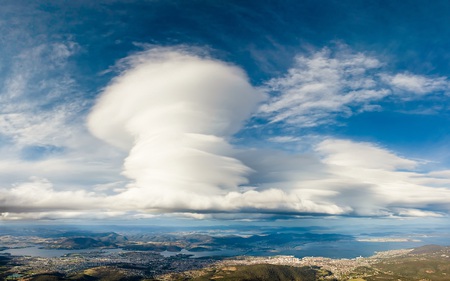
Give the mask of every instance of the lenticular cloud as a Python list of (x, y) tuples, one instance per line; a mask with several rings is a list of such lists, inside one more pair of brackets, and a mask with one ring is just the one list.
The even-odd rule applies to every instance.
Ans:
[(132, 202), (137, 205), (127, 207), (166, 209), (210, 209), (209, 204), (200, 198), (196, 200), (196, 196), (220, 197), (238, 189), (239, 185), (245, 184), (251, 170), (240, 161), (233, 157), (234, 151), (226, 140), (242, 126), (242, 122), (254, 111), (262, 97), (249, 83), (245, 74), (239, 68), (220, 62), (177, 51), (156, 49), (133, 57), (127, 61), (130, 67), (126, 70), (107, 87), (96, 104), (88, 119), (89, 128), (94, 135), (113, 145), (128, 151), (130, 155), (125, 159), (123, 174), (134, 181), (125, 192), (119, 194), (117, 200)]
[(309, 214), (371, 216), (441, 216), (441, 212), (448, 212), (448, 170), (436, 175), (414, 172), (419, 162), (400, 157), (376, 145), (328, 138), (315, 145), (315, 152), (310, 155), (289, 154), (279, 151), (251, 148), (238, 151), (228, 141), (243, 125), (244, 121), (256, 110), (264, 96), (251, 86), (242, 70), (225, 63), (170, 49), (155, 49), (125, 59), (125, 70), (105, 88), (88, 118), (88, 125), (93, 135), (129, 153), (123, 163), (123, 174), (130, 179), (130, 183), (115, 194), (95, 199), (102, 208), (116, 213), (124, 212), (181, 213), (199, 218), (235, 214), (240, 217), (283, 215), (292, 216)]

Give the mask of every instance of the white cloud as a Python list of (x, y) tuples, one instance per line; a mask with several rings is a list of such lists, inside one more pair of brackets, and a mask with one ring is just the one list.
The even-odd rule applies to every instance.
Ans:
[[(116, 203), (120, 201), (119, 208), (161, 212), (163, 211), (200, 213), (219, 212), (265, 212), (324, 213), (341, 214), (347, 211), (333, 204), (312, 201), (304, 194), (301, 198), (293, 191), (279, 187), (245, 187), (252, 175), (258, 172), (241, 161), (242, 154), (227, 143), (227, 139), (242, 126), (242, 122), (249, 117), (263, 96), (247, 82), (247, 77), (237, 68), (223, 63), (172, 50), (156, 49), (133, 58), (131, 68), (124, 72), (107, 87), (89, 117), (89, 125), (92, 132), (104, 140), (130, 152), (125, 161), (123, 174), (133, 180), (126, 191), (106, 199)], [(286, 174), (307, 174), (297, 170), (283, 172)], [(311, 194), (327, 192), (310, 190)]]
[(275, 136), (277, 137), (272, 137), (268, 139), (268, 141), (273, 142), (280, 143), (284, 143), (297, 142), (302, 140), (302, 138), (293, 136)]
[[(421, 215), (435, 212), (425, 210), (429, 205), (446, 203), (450, 191), (442, 187), (423, 185), (424, 179), (433, 180), (431, 176), (413, 172), (421, 163), (398, 156), (387, 150), (369, 143), (359, 143), (346, 140), (325, 140), (316, 145), (316, 154), (302, 155), (293, 155), (278, 151), (258, 150), (237, 151), (225, 140), (241, 126), (242, 121), (248, 117), (260, 99), (259, 95), (246, 81), (246, 77), (236, 69), (218, 62), (182, 53), (158, 49), (141, 55), (134, 64), (107, 88), (90, 116), (89, 123), (93, 133), (105, 140), (130, 151), (124, 165), (124, 174), (134, 181), (127, 190), (108, 199), (121, 203), (121, 208), (161, 212), (193, 213), (200, 214), (221, 212), (230, 213), (273, 213), (387, 216)], [(317, 71), (308, 73), (313, 76), (317, 75), (326, 82), (324, 88), (335, 89), (324, 79), (335, 73), (337, 78), (332, 82), (339, 85), (340, 70), (352, 77), (364, 74), (368, 68), (378, 68), (380, 63), (360, 55), (352, 55), (343, 61), (333, 61), (331, 70), (321, 53), (312, 63)], [(371, 100), (378, 92), (367, 88), (365, 95), (356, 96), (354, 91), (333, 100), (338, 104), (342, 100), (350, 102)], [(342, 88), (367, 86), (371, 88), (372, 82), (358, 83), (349, 80)], [(213, 88), (209, 83), (220, 80), (229, 82), (215, 83)], [(280, 138), (276, 141), (292, 141), (292, 138)], [(326, 96), (320, 96), (316, 104), (323, 104), (322, 99)], [(196, 74), (186, 79), (186, 72)], [(226, 102), (221, 99), (226, 96), (232, 99)], [(215, 111), (221, 114), (209, 118)]]
[(376, 169), (392, 170), (399, 169), (407, 169), (412, 170), (418, 166), (418, 162), (400, 157), (384, 149), (369, 143), (359, 143), (348, 140), (335, 140), (331, 139), (323, 141), (317, 145), (316, 149), (320, 154), (324, 155), (324, 162), (330, 165), (334, 165), (344, 167), (364, 167)]
[[(426, 173), (417, 172), (422, 163), (408, 159), (375, 144), (328, 138), (314, 141), (314, 149), (306, 154), (263, 149), (233, 147), (229, 141), (258, 107), (264, 96), (250, 84), (244, 72), (235, 66), (211, 59), (173, 49), (154, 49), (133, 56), (124, 61), (122, 73), (105, 88), (88, 117), (88, 126), (92, 133), (102, 140), (117, 147), (121, 152), (94, 142), (83, 130), (76, 126), (70, 129), (71, 135), (64, 138), (64, 145), (70, 149), (60, 157), (53, 157), (34, 162), (19, 160), (10, 152), (0, 162), (0, 175), (5, 179), (0, 188), (0, 210), (3, 219), (86, 218), (132, 217), (137, 218), (163, 213), (181, 214), (198, 218), (221, 217), (241, 219), (282, 215), (298, 216), (315, 215), (385, 216), (389, 217), (416, 216), (439, 216), (449, 212), (450, 191), (447, 187), (450, 181), (450, 171)], [(287, 123), (307, 117), (311, 124), (322, 122), (340, 110), (353, 112), (349, 105), (364, 104), (382, 97), (384, 93), (371, 88), (373, 79), (358, 81), (365, 73), (379, 69), (380, 63), (361, 54), (352, 54), (336, 59), (323, 51), (312, 59), (302, 58), (303, 70), (290, 71), (291, 79), (272, 80), (273, 85), (290, 91), (294, 96), (289, 97), (282, 94), (268, 102), (266, 114), (276, 115), (288, 110), (289, 103), (301, 112), (294, 116), (286, 115)], [(271, 139), (280, 142), (300, 141), (294, 137), (285, 136)], [(24, 172), (41, 177), (24, 182)], [(60, 130), (67, 121), (60, 121), (53, 130)], [(301, 81), (306, 86), (298, 91), (294, 89)], [(42, 140), (51, 140), (52, 133), (48, 133)], [(128, 180), (118, 177), (119, 169)], [(54, 124), (44, 119), (36, 123)], [(25, 137), (34, 132), (23, 132)], [(352, 90), (341, 93), (344, 88)], [(324, 107), (332, 110), (322, 112)]]
[(58, 211), (65, 210), (80, 210), (87, 211), (101, 208), (101, 201), (97, 199), (93, 193), (89, 193), (83, 190), (71, 191), (57, 191), (53, 189), (53, 185), (45, 179), (32, 178), (31, 181), (19, 184), (8, 189), (4, 188), (0, 189), (0, 211), (3, 212), (14, 213), (47, 211), (52, 210)]
[(227, 137), (239, 130), (242, 123), (256, 107), (262, 97), (248, 82), (245, 73), (240, 69), (217, 61), (207, 60), (177, 52), (157, 49), (134, 57), (129, 61), (133, 68), (116, 78), (111, 85), (107, 87), (93, 110), (89, 120), (89, 126), (94, 135), (124, 149), (130, 149), (133, 145), (134, 141), (143, 135), (154, 135), (175, 133), (179, 132)]
[[(325, 215), (377, 216), (388, 217), (439, 217), (449, 212), (450, 191), (447, 187), (450, 180), (448, 171), (428, 173), (420, 173), (413, 171), (420, 163), (400, 157), (386, 150), (369, 143), (357, 143), (346, 140), (328, 139), (316, 145), (321, 157), (314, 155), (292, 155), (284, 152), (255, 150), (236, 153), (237, 159), (254, 170), (254, 174), (248, 178), (249, 184), (246, 189), (234, 189), (216, 187), (209, 189), (193, 186), (190, 179), (183, 178), (178, 174), (171, 175), (176, 181), (170, 182), (165, 176), (159, 183), (154, 177), (138, 179), (126, 189), (114, 195), (102, 194), (103, 189), (89, 192), (81, 190), (57, 191), (48, 180), (37, 179), (0, 190), (0, 211), (5, 214), (2, 219), (47, 218), (90, 218), (126, 217), (135, 218), (162, 213), (184, 214), (199, 218), (218, 218), (223, 217), (240, 219), (258, 216), (268, 218), (272, 215), (285, 215), (292, 216), (320, 214)], [(149, 183), (164, 184), (153, 186)], [(35, 194), (41, 194), (37, 200)]]
[(418, 95), (422, 95), (429, 94), (435, 92), (445, 92), (449, 90), (450, 85), (445, 77), (441, 77), (431, 78), (413, 74), (407, 73), (399, 73), (401, 74), (389, 75), (385, 75), (381, 78), (396, 90), (411, 93)]
[(352, 106), (368, 106), (370, 102), (382, 99), (391, 92), (387, 89), (378, 87), (378, 78), (371, 74), (382, 67), (381, 62), (374, 58), (358, 53), (345, 52), (334, 54), (329, 49), (324, 49), (309, 57), (305, 56), (296, 56), (293, 68), (289, 69), (288, 74), (283, 77), (270, 80), (265, 87), (267, 91), (276, 93), (269, 102), (261, 106), (260, 112), (263, 116), (267, 116), (272, 122), (284, 122), (302, 127), (314, 127), (332, 121), (334, 117), (343, 115), (348, 116), (353, 114)]
[(40, 44), (32, 48), (21, 51), (17, 56), (12, 59), (12, 69), (9, 76), (3, 78), (5, 83), (1, 91), (0, 100), (2, 107), (0, 111), (0, 134), (12, 139), (14, 143), (21, 146), (28, 145), (43, 145), (48, 144), (57, 145), (64, 144), (64, 140), (69, 137), (71, 128), (60, 130), (70, 123), (74, 124), (83, 109), (84, 102), (76, 99), (76, 84), (69, 74), (65, 73), (65, 69), (69, 57), (75, 53), (78, 47), (75, 43), (69, 41), (64, 43)]
[[(6, 196), (8, 203), (0, 206), (14, 206), (13, 194), (18, 192), (16, 186), (20, 186), (31, 177), (44, 178), (52, 185), (52, 189), (42, 189), (43, 195), (52, 194), (59, 198), (58, 192), (75, 192), (84, 191), (88, 194), (91, 186), (124, 179), (120, 175), (123, 154), (115, 151), (89, 134), (85, 127), (83, 111), (88, 103), (79, 93), (79, 87), (72, 76), (69, 59), (78, 51), (79, 45), (70, 41), (49, 43), (37, 43), (33, 47), (14, 50), (15, 55), (10, 58), (9, 72), (0, 78), (4, 82), (0, 90), (0, 101), (2, 105), (0, 110), (0, 171), (2, 195)], [(32, 200), (23, 206), (35, 206)], [(21, 209), (18, 203), (17, 210)]]
[(397, 213), (399, 216), (414, 217), (443, 217), (443, 214), (441, 213), (434, 212), (421, 210), (413, 209), (399, 209), (398, 208)]
[(129, 190), (118, 196), (124, 198), (140, 196), (139, 201), (144, 200), (140, 208), (204, 208), (203, 205), (211, 205), (204, 197), (222, 195), (234, 190), (247, 182), (246, 176), (252, 171), (233, 156), (234, 150), (227, 142), (228, 138), (242, 126), (242, 122), (253, 112), (263, 96), (248, 83), (246, 75), (236, 67), (220, 62), (166, 49), (155, 49), (131, 58), (131, 68), (118, 77), (106, 88), (89, 117), (89, 127), (94, 135), (129, 152), (128, 156), (125, 160), (123, 174), (134, 181)]
[(389, 96), (399, 99), (415, 99), (427, 94), (438, 92), (447, 91), (449, 87), (449, 83), (445, 77), (429, 77), (405, 73), (391, 74), (384, 69), (384, 64), (377, 58), (361, 53), (355, 53), (348, 49), (335, 51), (325, 48), (320, 51), (313, 53), (309, 56), (303, 55), (296, 56), (293, 67), (289, 69), (288, 73), (282, 77), (270, 79), (263, 88), (271, 95), (270, 101), (260, 106), (259, 115), (266, 118), (271, 122), (284, 122), (287, 126), (302, 127), (313, 127), (321, 125), (334, 123), (337, 117), (346, 117), (366, 111), (378, 111), (382, 109), (377, 103)]
[(358, 215), (373, 215), (377, 214), (408, 215), (418, 214), (421, 207), (422, 215), (441, 211), (449, 211), (446, 206), (450, 201), (450, 191), (447, 187), (447, 182), (440, 180), (429, 174), (414, 172), (421, 163), (401, 157), (386, 150), (369, 143), (358, 143), (345, 140), (326, 140), (317, 145), (317, 150), (322, 156), (323, 162), (327, 164), (333, 179), (338, 181), (349, 193), (333, 199), (334, 202), (344, 202), (352, 207)]
[[(2, 186), (5, 187), (24, 180), (31, 176), (36, 176), (45, 178), (57, 184), (58, 189), (85, 188), (90, 188), (91, 186), (100, 185), (118, 180), (119, 176), (121, 163), (113, 161), (112, 157), (109, 159), (100, 158), (101, 154), (97, 153), (89, 157), (81, 154), (77, 155), (67, 154), (60, 155), (57, 157), (51, 157), (37, 161), (29, 161), (18, 159), (15, 157), (6, 157), (0, 160), (0, 176), (2, 180)], [(89, 161), (95, 159), (96, 161)]]

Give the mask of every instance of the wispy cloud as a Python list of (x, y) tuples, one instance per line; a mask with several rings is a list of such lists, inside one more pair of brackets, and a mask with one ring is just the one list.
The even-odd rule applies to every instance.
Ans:
[[(0, 78), (4, 82), (0, 90), (0, 101), (2, 105), (0, 109), (0, 172), (2, 193), (11, 187), (9, 193), (13, 193), (14, 187), (28, 181), (30, 177), (42, 178), (52, 183), (55, 192), (73, 190), (89, 190), (90, 186), (121, 179), (120, 166), (123, 155), (109, 148), (89, 134), (84, 123), (86, 106), (90, 103), (82, 96), (78, 83), (74, 80), (70, 60), (81, 48), (73, 41), (62, 41), (60, 42), (40, 42), (31, 47), (17, 48), (14, 56), (10, 58), (10, 71)], [(54, 191), (46, 189), (46, 194)], [(16, 201), (10, 198), (9, 203)], [(1, 206), (10, 206), (6, 203)]]
[(0, 134), (12, 139), (19, 145), (41, 145), (50, 144), (54, 145), (67, 139), (69, 130), (59, 130), (69, 123), (76, 123), (75, 119), (83, 109), (84, 102), (76, 99), (77, 95), (76, 83), (66, 71), (68, 58), (76, 51), (77, 45), (71, 41), (63, 43), (43, 44), (24, 50), (13, 59), (12, 70), (8, 77), (3, 77), (5, 83), (0, 98), (2, 105), (0, 112)]
[(269, 101), (260, 107), (259, 115), (268, 119), (272, 122), (282, 122), (289, 126), (304, 127), (313, 127), (336, 122), (336, 117), (348, 117), (358, 113), (382, 109), (377, 103), (390, 96), (395, 100), (414, 99), (430, 93), (447, 91), (450, 85), (446, 77), (429, 77), (404, 73), (391, 74), (385, 70), (385, 64), (377, 58), (363, 53), (356, 53), (347, 48), (334, 49), (325, 48), (309, 55), (296, 55), (294, 64), (284, 76), (269, 80), (263, 88), (272, 96)]
[(277, 137), (272, 137), (268, 139), (271, 142), (281, 143), (285, 143), (296, 142), (302, 140), (302, 138), (293, 136), (275, 136)]
[[(383, 75), (382, 79), (397, 92), (406, 92), (408, 98), (408, 95), (424, 95), (437, 92), (447, 92), (450, 87), (450, 83), (446, 77), (428, 77), (406, 73), (399, 73), (401, 74), (389, 75)], [(410, 96), (410, 98), (414, 98), (414, 96)]]
[(379, 100), (390, 94), (388, 89), (378, 87), (378, 77), (371, 74), (382, 67), (382, 63), (378, 60), (360, 53), (343, 52), (335, 53), (328, 49), (324, 49), (309, 56), (297, 55), (293, 68), (289, 69), (288, 74), (282, 77), (273, 79), (268, 82), (266, 88), (273, 96), (268, 103), (261, 106), (260, 111), (263, 116), (267, 116), (271, 122), (284, 122), (303, 127), (311, 127), (330, 122), (337, 116), (351, 116), (354, 112), (353, 107), (363, 107), (375, 100)]

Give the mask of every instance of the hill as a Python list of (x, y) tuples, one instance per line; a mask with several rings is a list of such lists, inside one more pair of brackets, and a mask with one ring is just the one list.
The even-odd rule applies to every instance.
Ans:
[(101, 241), (101, 240), (88, 237), (70, 237), (72, 238), (67, 238), (63, 240), (59, 243), (57, 248), (62, 249), (81, 249), (102, 248), (113, 248), (117, 246), (115, 244), (108, 241)]
[(383, 258), (378, 260), (374, 260), (370, 267), (361, 267), (356, 269), (353, 273), (355, 278), (359, 277), (355, 280), (377, 281), (400, 280), (416, 281), (423, 280), (443, 281), (450, 280), (450, 247), (445, 247), (434, 245), (428, 245), (413, 249), (407, 253), (400, 256)]
[(329, 277), (333, 274), (330, 271), (323, 270), (318, 267), (311, 267), (307, 266), (303, 267), (296, 267), (285, 265), (257, 264), (255, 265), (248, 265), (228, 266), (217, 268), (210, 268), (196, 274), (198, 276), (189, 276), (189, 274), (171, 274), (156, 280), (188, 281), (208, 281), (212, 280), (225, 281), (302, 281), (337, 280)]
[(104, 233), (96, 233), (74, 232), (66, 232), (60, 235), (62, 238), (57, 241), (46, 246), (46, 248), (59, 249), (65, 249), (69, 250), (80, 249), (109, 248), (117, 248), (118, 246), (128, 242), (128, 239), (124, 236), (112, 232)]

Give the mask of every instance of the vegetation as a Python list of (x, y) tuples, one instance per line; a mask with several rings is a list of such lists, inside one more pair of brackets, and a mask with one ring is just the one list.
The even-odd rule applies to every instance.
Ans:
[[(211, 280), (226, 281), (304, 281), (308, 281), (325, 280), (324, 277), (331, 276), (331, 272), (323, 270), (318, 267), (295, 267), (283, 265), (257, 264), (258, 265), (236, 266), (225, 267), (218, 269), (212, 269), (205, 271), (202, 276), (190, 278), (183, 275), (174, 276), (172, 280), (183, 281), (187, 280), (194, 281), (207, 281)], [(329, 281), (334, 279), (325, 279)]]
[(353, 273), (349, 275), (349, 280), (385, 281), (390, 280), (408, 280), (412, 281), (417, 280), (428, 280), (439, 281), (450, 280), (450, 247), (445, 247), (434, 245), (420, 247), (415, 249), (404, 256), (387, 258), (375, 263), (370, 267), (361, 267), (356, 269)]
[(61, 234), (62, 239), (58, 241), (58, 243), (48, 245), (47, 248), (66, 249), (72, 250), (75, 249), (82, 249), (105, 248), (116, 248), (120, 245), (127, 242), (127, 238), (121, 235), (112, 232), (108, 233), (92, 233), (70, 232), (65, 233)]
[(8, 263), (10, 259), (10, 257), (6, 256), (0, 255), (0, 280), (6, 279), (5, 278), (7, 274), (5, 273), (8, 269), (9, 271), (10, 266), (8, 266)]
[[(399, 253), (388, 253), (383, 256), (375, 256), (367, 259), (363, 266), (346, 271), (345, 276), (338, 274), (340, 281), (391, 281), (406, 280), (411, 281), (428, 280), (439, 281), (450, 280), (450, 247), (430, 245)], [(193, 270), (180, 273), (172, 273), (161, 276), (154, 280), (175, 281), (286, 281), (302, 281), (335, 280), (333, 273), (318, 266), (307, 266), (299, 267), (284, 265), (262, 264), (240, 265), (221, 264), (211, 268), (209, 267), (198, 270)], [(134, 274), (134, 268), (123, 267), (119, 265), (95, 267), (84, 270), (75, 274), (66, 274), (55, 272), (49, 272), (32, 275), (25, 274), (25, 278), (17, 277), (9, 270), (14, 266), (10, 256), (0, 256), (0, 280), (14, 280), (39, 281), (43, 280), (56, 281), (139, 281), (150, 281)], [(143, 264), (137, 269), (144, 270), (150, 268), (151, 264)]]
[(58, 272), (52, 273), (38, 274), (26, 279), (28, 281), (138, 281), (143, 279), (139, 277), (129, 277), (119, 270), (111, 267), (94, 267), (86, 270), (78, 274), (71, 276), (67, 276)]
[(124, 250), (137, 251), (150, 251), (161, 252), (166, 251), (175, 252), (179, 252), (183, 249), (181, 247), (174, 245), (168, 245), (149, 243), (145, 243), (147, 244), (142, 244), (128, 245), (123, 247)]

